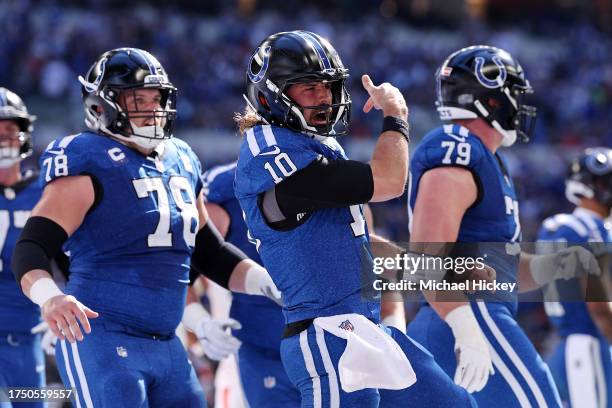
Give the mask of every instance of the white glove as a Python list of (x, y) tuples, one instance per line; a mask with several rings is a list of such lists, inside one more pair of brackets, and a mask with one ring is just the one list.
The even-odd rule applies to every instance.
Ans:
[(278, 289), (272, 280), (266, 269), (259, 266), (252, 266), (247, 272), (245, 278), (245, 293), (252, 295), (258, 295), (265, 296), (281, 306), (283, 305), (280, 291)]
[(242, 328), (239, 322), (231, 318), (221, 319), (212, 319), (208, 312), (198, 303), (192, 303), (186, 306), (183, 316), (182, 322), (186, 328), (194, 333), (198, 339), (206, 356), (212, 360), (219, 361), (232, 354), (236, 353), (241, 345), (241, 341), (234, 337), (229, 329), (238, 329)]
[(491, 376), (494, 372), (488, 345), (472, 311), (469, 305), (463, 305), (449, 312), (445, 320), (450, 326), (455, 338), (455, 344), (454, 348), (457, 359), (457, 366), (454, 378), (454, 382), (464, 388), (470, 393), (477, 392), (483, 389), (487, 382), (490, 374)]
[(541, 286), (545, 285), (555, 280), (560, 279), (566, 280), (591, 274), (597, 276), (601, 275), (601, 270), (595, 257), (591, 252), (584, 248), (579, 246), (573, 246), (555, 253), (547, 255), (534, 255), (530, 262), (530, 271), (535, 282)]
[(53, 356), (55, 355), (55, 346), (57, 341), (57, 337), (49, 328), (47, 322), (43, 321), (31, 329), (31, 333), (34, 334), (44, 333), (41, 340), (41, 347), (46, 355)]

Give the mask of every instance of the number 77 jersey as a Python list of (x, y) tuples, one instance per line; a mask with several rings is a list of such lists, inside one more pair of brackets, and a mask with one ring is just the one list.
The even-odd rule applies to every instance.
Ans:
[(273, 189), (276, 185), (322, 156), (330, 160), (346, 160), (346, 155), (334, 137), (317, 139), (284, 128), (262, 125), (250, 129), (245, 132), (236, 169), (235, 194), (240, 203), (249, 232), (268, 271), (283, 295), (284, 311), (287, 323), (318, 317), (347, 313), (359, 313), (377, 321), (379, 313), (379, 303), (371, 291), (373, 276), (371, 255), (367, 232), (361, 209), (359, 205), (325, 209), (292, 215), (281, 224), (270, 225), (264, 218), (262, 211), (263, 193)]
[(197, 197), (202, 189), (200, 163), (190, 148), (183, 142), (175, 138), (165, 141), (158, 147), (156, 157), (146, 156), (108, 137), (88, 132), (52, 141), (41, 158), (41, 183), (45, 185), (60, 177), (83, 175), (91, 177), (96, 195), (96, 201), (85, 217), (81, 225), (68, 240), (64, 249), (70, 252), (70, 278), (66, 291), (105, 317), (150, 333), (172, 333), (181, 319), (192, 251), (198, 227)]

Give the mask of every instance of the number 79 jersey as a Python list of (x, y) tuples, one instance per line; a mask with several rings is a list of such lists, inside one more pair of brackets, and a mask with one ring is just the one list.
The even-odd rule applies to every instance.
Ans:
[[(497, 281), (512, 283), (516, 282), (520, 249), (518, 243), (521, 238), (517, 198), (513, 183), (501, 154), (489, 151), (479, 138), (463, 126), (449, 124), (433, 130), (425, 136), (413, 154), (410, 164), (409, 195), (408, 199), (409, 223), (411, 229), (413, 216), (412, 212), (417, 198), (420, 180), (425, 172), (434, 168), (450, 166), (464, 168), (472, 174), (478, 189), (477, 201), (465, 212), (460, 225), (457, 242), (470, 243), (475, 245), (461, 246), (461, 250), (471, 252), (456, 255), (477, 257), (481, 256), (485, 257), (485, 262), (495, 268), (497, 273)], [(509, 303), (513, 310), (516, 306), (514, 295), (499, 291), (495, 298)]]
[(155, 158), (146, 156), (108, 137), (88, 132), (52, 141), (41, 158), (41, 181), (44, 186), (58, 177), (85, 175), (91, 176), (96, 192), (96, 201), (85, 217), (81, 225), (68, 240), (64, 249), (70, 252), (70, 277), (66, 290), (103, 316), (147, 332), (160, 334), (173, 332), (181, 318), (189, 276), (190, 259), (198, 227), (196, 200), (202, 188), (200, 163), (190, 148), (184, 142), (173, 138), (162, 143), (163, 149)]
[(332, 160), (347, 160), (344, 151), (334, 138), (328, 137), (321, 141), (284, 128), (266, 125), (253, 127), (245, 133), (236, 169), (235, 194), (240, 203), (251, 237), (254, 241), (266, 268), (283, 295), (285, 320), (289, 323), (316, 317), (348, 313), (360, 313), (373, 320), (379, 319), (379, 303), (372, 292), (373, 266), (367, 231), (360, 206), (324, 209), (295, 215), (290, 228), (276, 229), (266, 223), (260, 207), (262, 194), (322, 156)]

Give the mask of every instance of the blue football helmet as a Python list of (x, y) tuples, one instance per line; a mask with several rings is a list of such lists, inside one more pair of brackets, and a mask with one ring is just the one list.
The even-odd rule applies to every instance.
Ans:
[[(91, 67), (85, 77), (79, 76), (79, 81), (82, 86), (82, 93), (86, 116), (85, 123), (92, 130), (146, 147), (155, 147), (161, 140), (171, 138), (176, 118), (176, 88), (169, 80), (166, 72), (160, 62), (147, 51), (135, 48), (120, 48), (104, 52)], [(161, 110), (156, 111), (152, 114), (157, 118), (163, 118), (163, 127), (155, 126), (154, 132), (147, 134), (135, 130), (131, 119), (139, 117), (150, 117), (152, 113), (140, 110), (126, 111), (120, 107), (119, 98), (124, 91), (134, 91), (141, 88), (158, 89), (161, 96)]]
[(19, 141), (19, 149), (14, 149), (4, 145), (5, 141), (0, 144), (0, 162), (10, 165), (31, 155), (33, 150), (33, 146), (31, 136), (33, 129), (33, 124), (37, 116), (30, 115), (25, 104), (17, 94), (5, 88), (0, 87), (0, 120), (12, 120), (17, 124), (19, 131), (16, 136)]
[(478, 45), (461, 49), (450, 55), (436, 72), (436, 105), (441, 120), (470, 119), (483, 118), (503, 136), (502, 145), (510, 146), (518, 139), (524, 142), (529, 141), (535, 125), (536, 108), (525, 103), (525, 97), (534, 92), (517, 60), (504, 50), (490, 46)]
[(569, 201), (579, 206), (581, 198), (591, 198), (612, 210), (612, 149), (603, 147), (595, 147), (593, 148), (588, 148), (577, 158), (570, 165), (569, 174), (566, 180), (566, 196)]
[[(345, 82), (349, 75), (337, 52), (327, 40), (314, 33), (306, 31), (293, 31), (274, 34), (265, 39), (258, 47), (250, 59), (246, 74), (246, 101), (266, 123), (287, 128), (314, 136), (337, 136), (347, 133), (351, 107), (351, 98), (345, 86)], [(291, 99), (285, 92), (292, 84), (318, 82), (323, 81), (330, 83), (332, 94), (332, 105), (301, 106)], [(304, 109), (323, 110), (331, 110), (325, 125), (310, 125), (304, 118)]]

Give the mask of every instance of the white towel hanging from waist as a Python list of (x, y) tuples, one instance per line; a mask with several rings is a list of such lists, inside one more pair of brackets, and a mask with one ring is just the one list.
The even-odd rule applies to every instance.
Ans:
[(339, 361), (338, 368), (342, 388), (346, 393), (368, 388), (378, 388), (396, 390), (407, 388), (416, 382), (416, 375), (409, 361), (399, 345), (382, 329), (362, 315), (356, 314), (345, 314), (318, 318), (312, 323), (331, 334), (347, 340), (346, 348)]

